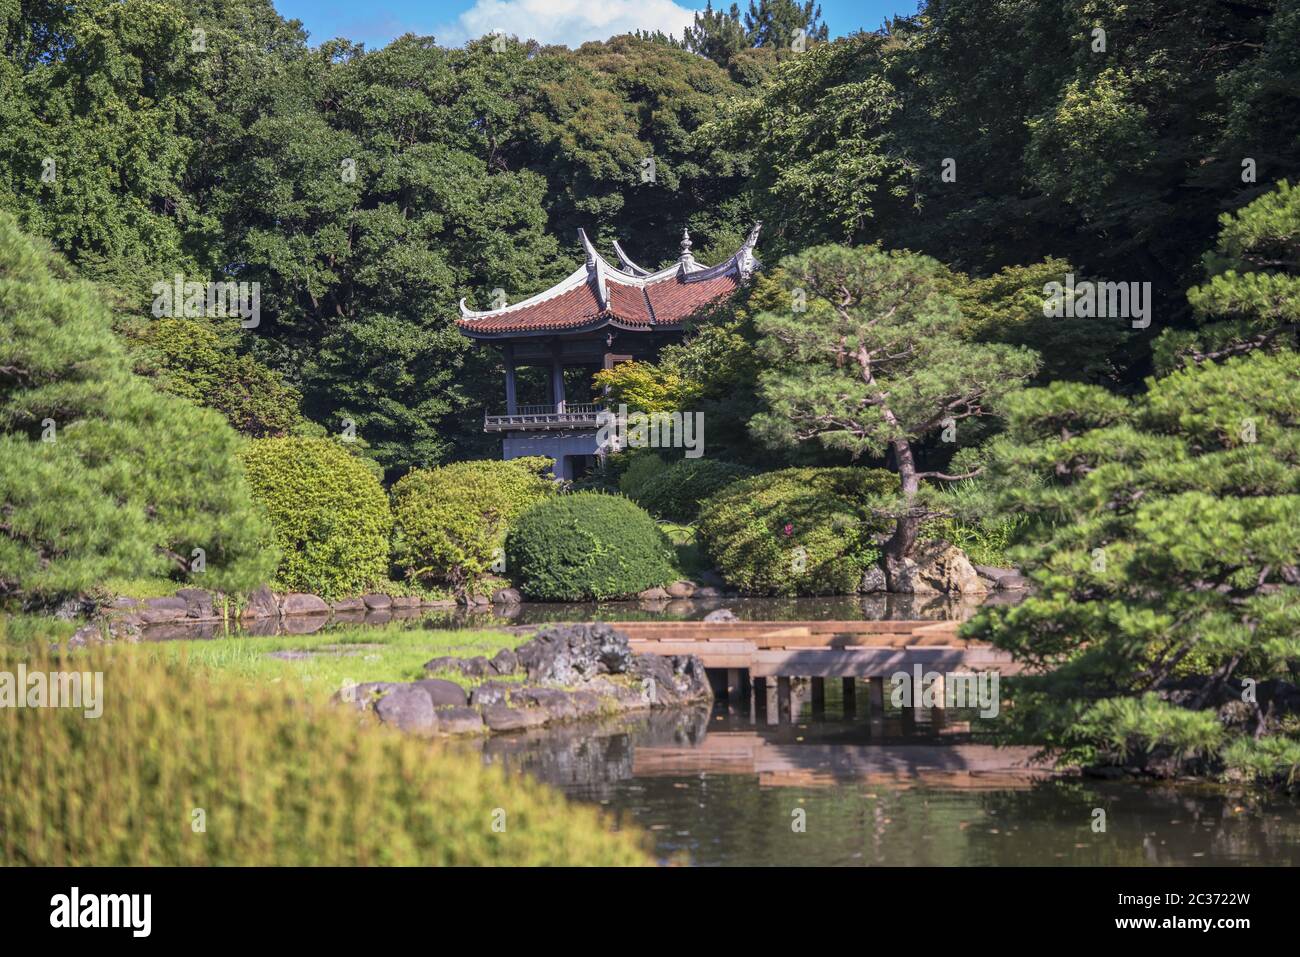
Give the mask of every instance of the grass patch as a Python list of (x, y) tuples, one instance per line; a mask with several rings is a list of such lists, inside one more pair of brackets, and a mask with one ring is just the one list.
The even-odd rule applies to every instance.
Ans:
[[(183, 662), (190, 667), (262, 683), (298, 683), (312, 699), (326, 699), (349, 683), (377, 681), (409, 681), (427, 677), (442, 677), (469, 688), (478, 682), (455, 673), (425, 673), (423, 663), (438, 656), (471, 657), (482, 655), (490, 658), (503, 648), (513, 649), (528, 640), (527, 636), (489, 630), (455, 630), (433, 631), (410, 627), (409, 623), (396, 622), (383, 626), (358, 627), (301, 636), (238, 637), (160, 642), (138, 646), (145, 655), (168, 662)], [(271, 652), (312, 651), (311, 657), (292, 659), (270, 657)]]

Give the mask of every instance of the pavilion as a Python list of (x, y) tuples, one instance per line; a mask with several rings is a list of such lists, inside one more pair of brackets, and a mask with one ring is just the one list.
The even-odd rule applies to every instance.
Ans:
[[(755, 251), (760, 225), (756, 223), (743, 244), (728, 260), (709, 268), (694, 261), (689, 233), (684, 229), (680, 257), (671, 265), (654, 272), (634, 264), (616, 241), (612, 246), (621, 265), (614, 267), (599, 254), (582, 229), (578, 231), (587, 259), (571, 275), (549, 289), (522, 301), (487, 311), (469, 310), (461, 299), (458, 329), (478, 345), (499, 348), (505, 371), (505, 414), (485, 414), (485, 431), (502, 433), (504, 459), (540, 454), (553, 459), (555, 478), (572, 479), (586, 473), (605, 452), (597, 440), (602, 397), (591, 394), (592, 374), (622, 361), (654, 361), (663, 345), (682, 339), (684, 320), (699, 309), (733, 293), (759, 266)], [(541, 403), (519, 404), (519, 370), (523, 367), (542, 367), (546, 372)]]

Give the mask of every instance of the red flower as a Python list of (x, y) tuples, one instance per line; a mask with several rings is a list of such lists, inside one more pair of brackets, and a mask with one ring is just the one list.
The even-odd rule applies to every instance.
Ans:
[(783, 531), (785, 536), (788, 537), (792, 535), (794, 528), (793, 523), (788, 523), (784, 526)]

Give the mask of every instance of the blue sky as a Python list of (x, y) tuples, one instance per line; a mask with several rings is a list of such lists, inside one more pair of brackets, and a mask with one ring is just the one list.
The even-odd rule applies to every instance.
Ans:
[[(692, 11), (704, 8), (704, 0), (458, 0), (371, 0), (359, 4), (356, 0), (272, 0), (283, 17), (302, 20), (313, 44), (339, 36), (365, 43), (370, 48), (381, 46), (406, 32), (436, 36), (442, 44), (455, 45), (496, 29), (525, 38), (530, 36), (549, 43), (576, 44), (638, 29), (661, 29), (680, 36), (682, 25), (691, 23)], [(876, 29), (887, 16), (915, 12), (917, 0), (821, 0), (823, 16), (834, 36), (850, 33), (859, 28)], [(723, 0), (714, 6), (730, 7), (731, 0)], [(749, 0), (738, 0), (742, 9), (747, 9)]]

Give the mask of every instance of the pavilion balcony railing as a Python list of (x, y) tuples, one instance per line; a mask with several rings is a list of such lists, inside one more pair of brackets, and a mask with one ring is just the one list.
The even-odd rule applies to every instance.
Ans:
[(514, 414), (495, 415), (485, 414), (485, 431), (581, 429), (598, 427), (598, 415), (605, 407), (600, 403), (567, 402), (561, 405), (520, 405)]

